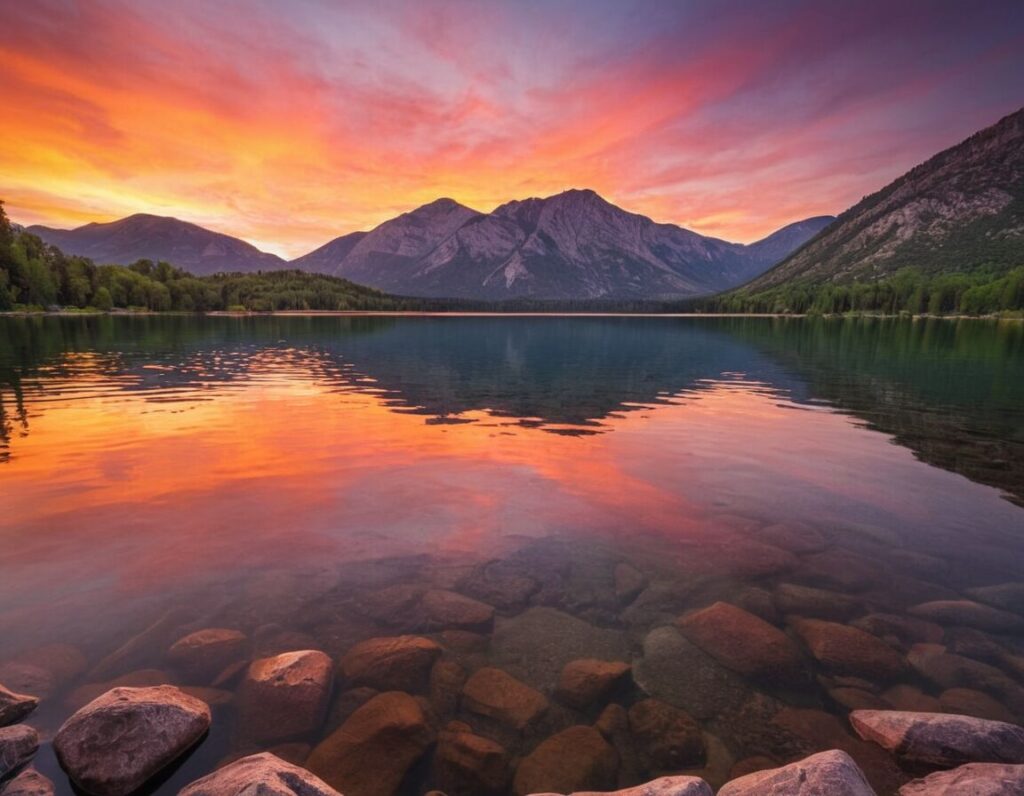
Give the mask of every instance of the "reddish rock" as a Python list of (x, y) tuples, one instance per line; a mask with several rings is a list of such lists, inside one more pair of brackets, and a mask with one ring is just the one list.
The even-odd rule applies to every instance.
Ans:
[(444, 628), (477, 631), (487, 630), (493, 625), (494, 608), (490, 605), (451, 591), (434, 589), (426, 592), (420, 602), (419, 609), (428, 627), (440, 629)]
[(755, 772), (726, 783), (718, 792), (718, 796), (874, 796), (875, 793), (854, 761), (848, 754), (838, 749), (816, 754), (794, 763), (778, 768)]
[(849, 719), (855, 731), (864, 739), (874, 742), (908, 762), (947, 767), (973, 762), (1024, 763), (1024, 729), (1010, 724), (964, 716), (945, 714), (863, 710), (851, 712)]
[(985, 692), (998, 698), (1005, 703), (1010, 710), (1019, 715), (1024, 714), (1024, 690), (1002, 671), (988, 664), (948, 652), (940, 645), (919, 644), (912, 647), (908, 655), (908, 661), (921, 675), (942, 688), (966, 687)]
[(899, 796), (1019, 796), (1024, 793), (1024, 765), (1014, 765), (990, 763), (970, 763), (948, 771), (939, 771), (906, 784), (900, 789)]
[(467, 710), (490, 718), (519, 730), (523, 729), (544, 714), (548, 707), (548, 700), (539, 692), (498, 669), (486, 667), (478, 670), (468, 679), (463, 690), (463, 705)]
[(378, 694), (377, 690), (366, 687), (361, 687), (342, 692), (338, 694), (330, 710), (327, 723), (328, 729), (333, 730), (340, 726), (360, 707)]
[(938, 698), (926, 694), (913, 685), (900, 684), (892, 687), (883, 692), (882, 696), (892, 709), (915, 712), (943, 712)]
[(749, 612), (725, 602), (717, 602), (708, 607), (687, 615), (677, 621), (677, 626), (688, 639), (725, 666), (745, 676), (764, 681), (794, 683), (806, 678), (802, 655), (798, 647), (782, 631)]
[(27, 768), (0, 787), (0, 795), (5, 796), (54, 796), (55, 790), (53, 782), (32, 768)]
[(32, 694), (39, 700), (44, 700), (50, 697), (59, 687), (51, 673), (35, 665), (16, 661), (8, 661), (0, 665), (0, 681), (6, 688), (15, 693)]
[(38, 698), (13, 692), (0, 685), (0, 727), (16, 723), (31, 713), (37, 706), (39, 702)]
[(525, 796), (529, 794), (556, 793), (568, 794), (579, 791), (607, 790), (609, 786), (614, 786), (618, 762), (615, 751), (595, 728), (577, 725), (549, 737), (540, 744), (520, 763), (515, 775), (513, 789), (516, 796)]
[(873, 613), (855, 620), (850, 624), (887, 641), (894, 640), (905, 646), (923, 642), (932, 643), (940, 642), (944, 635), (944, 629), (939, 625), (921, 618), (885, 613)]
[(35, 729), (23, 724), (0, 728), (0, 781), (32, 759), (39, 747), (39, 736)]
[(179, 792), (179, 796), (277, 796), (342, 796), (337, 791), (305, 769), (287, 762), (274, 754), (264, 752), (242, 758), (188, 785)]
[(580, 659), (567, 663), (561, 673), (555, 695), (563, 703), (582, 710), (604, 699), (615, 685), (630, 671), (631, 666), (623, 662), (611, 662), (592, 659)]
[(447, 796), (472, 796), (502, 793), (506, 790), (509, 778), (509, 756), (500, 744), (470, 732), (460, 731), (456, 732), (444, 732), (440, 734), (434, 758), (434, 773), (436, 782)]
[(219, 708), (227, 706), (233, 701), (234, 695), (231, 691), (213, 688), (197, 686), (180, 686), (180, 690), (189, 695), (201, 700), (212, 708)]
[(525, 573), (520, 565), (502, 561), (494, 561), (476, 569), (460, 582), (458, 588), (467, 595), (504, 610), (513, 610), (522, 608), (539, 587), (537, 580)]
[(906, 672), (906, 663), (902, 656), (876, 637), (859, 629), (831, 622), (809, 619), (801, 619), (793, 622), (793, 627), (804, 641), (811, 653), (826, 669), (835, 674), (857, 676), (881, 682), (897, 679)]
[(211, 682), (215, 678), (229, 665), (243, 656), (248, 643), (247, 636), (236, 630), (217, 628), (207, 628), (192, 633), (176, 641), (168, 651), (168, 660), (173, 667), (182, 673), (186, 680), (198, 684)]
[(77, 712), (60, 728), (52, 744), (63, 768), (81, 789), (96, 796), (127, 796), (186, 752), (204, 736), (211, 724), (210, 708), (171, 685), (145, 688), (116, 688), (96, 699)]
[(610, 740), (614, 736), (624, 730), (628, 730), (629, 725), (628, 712), (622, 705), (616, 704), (609, 704), (602, 711), (595, 722), (594, 726), (604, 737)]
[(448, 660), (438, 660), (431, 669), (430, 675), (429, 690), (431, 707), (438, 716), (448, 716), (456, 711), (461, 693), (467, 678), (466, 672), (458, 663)]
[(577, 792), (570, 796), (714, 796), (711, 786), (701, 778), (694, 776), (669, 776), (652, 780), (643, 784), (615, 791), (595, 792)]
[(304, 735), (317, 729), (324, 719), (331, 687), (333, 665), (330, 658), (323, 652), (311, 650), (284, 653), (252, 662), (237, 694), (238, 724), (240, 738), (250, 742), (264, 744)]
[(395, 637), (373, 638), (356, 644), (340, 661), (340, 672), (352, 685), (370, 687), (379, 690), (398, 690), (410, 692), (419, 692), (425, 690), (431, 668), (441, 653), (441, 647), (430, 639), (408, 635)]
[(729, 781), (746, 775), (760, 771), (777, 768), (778, 764), (777, 761), (765, 756), (756, 755), (739, 761), (731, 768), (729, 775)]
[(162, 670), (154, 669), (143, 669), (124, 674), (107, 682), (97, 683), (86, 683), (71, 691), (63, 700), (65, 706), (71, 711), (75, 711), (102, 695), (115, 688), (122, 687), (136, 688), (167, 685), (175, 685), (178, 681), (170, 674)]
[(700, 727), (692, 717), (684, 711), (654, 699), (647, 699), (633, 705), (629, 710), (629, 722), (641, 762), (648, 771), (669, 771), (702, 765), (707, 754)]
[(837, 687), (828, 690), (829, 697), (847, 710), (866, 709), (887, 709), (892, 706), (884, 699), (873, 693), (859, 688)]
[(419, 759), (434, 739), (417, 699), (401, 692), (387, 692), (378, 695), (354, 712), (344, 724), (316, 747), (307, 761), (307, 768), (331, 786), (347, 796), (394, 796), (409, 768)]
[(963, 625), (991, 632), (1018, 632), (1024, 629), (1024, 618), (1015, 614), (975, 602), (966, 600), (938, 600), (917, 605), (909, 609), (909, 614), (946, 625)]
[(1017, 723), (1016, 716), (999, 701), (984, 693), (973, 689), (961, 688), (952, 688), (944, 691), (939, 698), (941, 710), (946, 713), (967, 715), (979, 718), (1010, 723)]
[(442, 645), (451, 652), (466, 655), (470, 655), (485, 652), (489, 644), (489, 637), (469, 631), (459, 630), (444, 630), (438, 636)]

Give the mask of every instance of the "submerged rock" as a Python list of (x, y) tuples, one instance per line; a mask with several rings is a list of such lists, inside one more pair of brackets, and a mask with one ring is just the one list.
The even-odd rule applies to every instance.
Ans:
[(1024, 689), (1005, 673), (991, 665), (949, 652), (942, 645), (919, 644), (912, 647), (907, 657), (911, 666), (927, 679), (942, 688), (967, 687), (988, 693), (997, 697), (1015, 714), (1024, 716)]
[(0, 785), (0, 796), (54, 796), (55, 789), (52, 781), (32, 768), (27, 768), (4, 784)]
[(16, 723), (31, 713), (38, 705), (39, 699), (33, 696), (15, 693), (0, 685), (0, 727)]
[(954, 688), (945, 690), (939, 697), (939, 701), (942, 711), (946, 713), (967, 715), (979, 718), (1010, 723), (1017, 723), (1015, 715), (999, 701), (984, 693), (973, 689), (961, 688)]
[(242, 657), (248, 643), (246, 635), (236, 630), (219, 628), (207, 628), (189, 634), (175, 642), (168, 650), (168, 661), (189, 680), (197, 682), (208, 683), (218, 676), (227, 666)]
[(522, 730), (543, 715), (548, 708), (548, 700), (541, 693), (517, 680), (510, 675), (496, 668), (486, 667), (476, 671), (467, 681), (463, 689), (463, 706), (468, 710), (488, 717), (518, 730)]
[(1024, 763), (1024, 729), (1014, 725), (959, 715), (894, 711), (861, 710), (850, 713), (849, 720), (855, 731), (864, 739), (874, 742), (908, 762), (942, 766), (953, 766), (973, 762)]
[(706, 748), (700, 727), (692, 717), (684, 711), (654, 699), (647, 699), (633, 705), (628, 712), (629, 723), (637, 751), (644, 768), (649, 771), (672, 771), (702, 766), (706, 757)]
[(710, 606), (680, 618), (676, 623), (683, 635), (723, 665), (745, 676), (764, 681), (794, 683), (806, 678), (802, 656), (796, 644), (780, 630), (762, 619), (740, 608), (725, 602), (717, 602)]
[(1012, 582), (988, 586), (967, 589), (965, 593), (978, 601), (1001, 609), (1019, 614), (1024, 614), (1024, 583), (1018, 582)]
[(781, 613), (840, 620), (849, 618), (862, 610), (862, 602), (847, 595), (824, 589), (788, 583), (784, 583), (775, 588), (774, 597), (777, 608)]
[(840, 750), (831, 750), (812, 755), (802, 760), (782, 767), (755, 772), (726, 783), (718, 792), (719, 796), (877, 796), (850, 755)]
[(392, 796), (398, 789), (407, 771), (422, 755), (434, 739), (420, 705), (412, 696), (401, 692), (387, 692), (378, 695), (356, 710), (341, 727), (315, 747), (306, 764), (310, 771), (346, 796)]
[(737, 675), (723, 666), (681, 635), (675, 627), (667, 626), (654, 629), (644, 638), (643, 657), (634, 664), (634, 680), (649, 695), (685, 710), (702, 721), (739, 706), (749, 691), (748, 685)]
[(26, 725), (15, 725), (7, 727), (0, 728), (0, 781), (32, 759), (39, 747), (39, 737), (37, 731)]
[(618, 764), (617, 754), (597, 730), (591, 727), (576, 725), (545, 739), (520, 763), (515, 775), (513, 789), (516, 796), (545, 793), (566, 793), (601, 790), (614, 785)]
[(210, 709), (206, 704), (171, 685), (145, 688), (115, 688), (77, 711), (58, 731), (53, 744), (62, 767), (82, 790), (97, 796), (123, 796), (134, 791), (197, 743), (209, 729), (211, 722)]
[(1015, 614), (968, 600), (940, 600), (920, 604), (909, 609), (909, 614), (946, 625), (962, 625), (992, 632), (1012, 632), (1024, 629), (1024, 618)]
[(944, 629), (938, 624), (919, 618), (886, 613), (873, 613), (857, 619), (850, 624), (887, 641), (894, 640), (906, 646), (922, 642), (935, 643), (941, 641), (944, 635)]
[(794, 629), (804, 641), (811, 653), (826, 669), (835, 674), (863, 677), (869, 680), (882, 682), (896, 679), (905, 673), (907, 666), (903, 656), (873, 635), (859, 629), (836, 623), (812, 619), (798, 619), (793, 622)]
[(711, 786), (701, 778), (693, 776), (670, 776), (660, 778), (635, 786), (615, 791), (591, 792), (576, 792), (569, 796), (714, 796)]
[(170, 674), (162, 670), (152, 669), (143, 669), (124, 674), (107, 682), (97, 683), (87, 683), (79, 686), (66, 695), (63, 702), (68, 709), (76, 711), (114, 688), (121, 687), (146, 687), (166, 685), (177, 685), (177, 680)]
[(1012, 765), (992, 763), (970, 763), (948, 771), (939, 771), (906, 784), (900, 789), (899, 796), (1019, 796), (1024, 793), (1024, 765)]
[(614, 587), (616, 598), (620, 603), (627, 604), (633, 601), (647, 585), (647, 578), (638, 570), (630, 564), (625, 562), (620, 562), (615, 567), (613, 575), (614, 579)]
[(434, 776), (439, 787), (449, 796), (484, 796), (502, 793), (506, 790), (509, 778), (509, 757), (505, 749), (496, 742), (467, 731), (447, 731), (440, 734), (434, 758)]
[(523, 565), (518, 562), (502, 561), (492, 561), (475, 569), (459, 583), (458, 589), (468, 595), (503, 610), (514, 610), (522, 607), (537, 590), (540, 585), (536, 579), (530, 576)]
[(619, 661), (612, 662), (593, 659), (581, 659), (567, 663), (563, 669), (559, 679), (555, 694), (558, 699), (566, 704), (581, 710), (604, 699), (611, 690), (632, 669), (629, 664)]
[(264, 752), (245, 757), (219, 769), (185, 787), (179, 792), (179, 796), (268, 796), (342, 796), (338, 792), (304, 768), (291, 764), (268, 752)]
[(758, 535), (759, 539), (773, 545), (797, 554), (815, 553), (824, 550), (827, 545), (825, 538), (816, 528), (805, 523), (797, 522), (772, 524), (761, 529)]
[(279, 741), (306, 734), (318, 728), (324, 719), (332, 681), (332, 661), (325, 653), (313, 650), (303, 650), (255, 660), (250, 666), (237, 694), (239, 734), (244, 740), (259, 743)]
[(393, 690), (416, 692), (424, 690), (427, 684), (431, 668), (441, 653), (441, 647), (430, 639), (408, 635), (393, 637), (372, 638), (354, 645), (340, 661), (340, 672), (352, 685), (371, 687), (382, 691)]
[(419, 608), (428, 627), (439, 629), (459, 629), (475, 631), (487, 630), (491, 627), (494, 616), (494, 610), (492, 606), (475, 599), (447, 590), (433, 589), (424, 593), (421, 599)]

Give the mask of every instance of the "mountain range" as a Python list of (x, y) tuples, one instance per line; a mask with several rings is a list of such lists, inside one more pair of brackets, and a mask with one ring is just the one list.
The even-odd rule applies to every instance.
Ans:
[(744, 287), (745, 291), (755, 292), (797, 283), (809, 285), (878, 280), (905, 266), (916, 266), (926, 273), (967, 272), (984, 268), (998, 273), (1024, 264), (1024, 108), (922, 163), (844, 212), (823, 232)]
[(227, 271), (249, 272), (290, 267), (337, 276), (398, 295), (495, 300), (522, 297), (553, 299), (644, 298), (705, 295), (740, 285), (765, 271), (834, 220), (826, 215), (794, 223), (751, 245), (731, 243), (624, 211), (589, 190), (571, 190), (554, 196), (510, 202), (485, 215), (449, 199), (440, 199), (385, 222), (370, 231), (346, 234), (289, 263), (238, 239), (172, 218), (138, 214), (111, 223), (92, 223), (69, 231), (34, 225), (29, 231), (68, 253), (90, 257), (100, 263), (129, 264), (139, 259), (164, 260), (198, 275)]

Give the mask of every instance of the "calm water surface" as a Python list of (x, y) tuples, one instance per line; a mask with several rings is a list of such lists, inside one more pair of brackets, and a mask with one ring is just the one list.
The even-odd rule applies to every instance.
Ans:
[[(704, 732), (708, 759), (692, 767), (715, 783), (740, 759), (763, 754), (781, 762), (799, 752), (847, 744), (883, 794), (907, 776), (845, 734), (847, 703), (872, 697), (899, 705), (893, 685), (924, 699), (1024, 717), (1024, 624), (982, 628), (974, 618), (939, 618), (940, 633), (890, 628), (921, 602), (971, 599), (968, 589), (1024, 581), (1024, 326), (1018, 323), (736, 319), (520, 318), (93, 317), (0, 319), (0, 682), (49, 694), (31, 721), (48, 737), (100, 682), (184, 681), (165, 658), (170, 643), (203, 626), (237, 628), (250, 636), (253, 655), (316, 647), (338, 659), (359, 639), (414, 631), (440, 639), (463, 671), (494, 664), (550, 695), (563, 663), (584, 656), (633, 662), (635, 682), (612, 697), (627, 707), (649, 694), (691, 712)], [(739, 680), (691, 646), (670, 626), (677, 617), (720, 599), (740, 604), (793, 635), (792, 614), (861, 623), (914, 663), (897, 682), (846, 681), (807, 656), (808, 682), (790, 690)], [(440, 635), (459, 623), (422, 614), (415, 603), (424, 589), (452, 590), (496, 606), (496, 618), (474, 643)], [(216, 707), (211, 736), (156, 791), (170, 793), (240, 750), (229, 705)], [(503, 741), (513, 754), (526, 754), (541, 738), (573, 724), (593, 722), (600, 705), (583, 712), (555, 706), (540, 728)], [(950, 683), (919, 663), (925, 640), (986, 667)], [(617, 781), (627, 783), (657, 774), (652, 765), (623, 756)], [(435, 784), (426, 762), (407, 777), (407, 792), (422, 792)], [(475, 718), (433, 693), (438, 721)], [(323, 729), (300, 741), (313, 745), (345, 716), (336, 705)], [(47, 747), (39, 765), (70, 792)], [(885, 631), (871, 616), (895, 614)]]

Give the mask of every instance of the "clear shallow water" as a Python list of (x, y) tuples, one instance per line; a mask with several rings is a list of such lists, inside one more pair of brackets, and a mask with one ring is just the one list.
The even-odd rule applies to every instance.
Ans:
[[(70, 714), (77, 686), (150, 669), (176, 676), (166, 659), (167, 646), (190, 629), (237, 627), (252, 637), (256, 654), (316, 645), (337, 659), (359, 639), (410, 631), (435, 634), (446, 629), (381, 615), (380, 591), (398, 583), (488, 597), (480, 582), (498, 561), (536, 582), (526, 599), (499, 609), (484, 650), (447, 653), (466, 670), (493, 663), (550, 695), (560, 665), (570, 658), (614, 656), (634, 663), (643, 689), (698, 714), (708, 701), (669, 690), (651, 648), (650, 633), (717, 599), (743, 603), (792, 634), (790, 602), (779, 606), (782, 583), (822, 588), (856, 602), (845, 622), (880, 612), (902, 615), (920, 602), (963, 598), (967, 588), (1024, 581), (1024, 326), (1012, 323), (629, 318), (140, 318), (0, 319), (0, 661), (30, 661), (39, 645), (72, 644), (94, 665), (171, 610), (177, 612), (104, 677), (81, 671), (59, 682), (32, 721), (50, 733)], [(748, 727), (781, 715), (809, 749), (846, 724), (835, 681), (814, 680), (794, 693), (751, 683), (740, 699), (712, 694), (700, 727), (719, 752), (700, 770), (711, 780), (736, 760), (763, 753), (782, 762), (796, 741), (775, 750)], [(946, 651), (973, 656), (1021, 687), (1024, 633), (983, 633), (944, 621)], [(233, 752), (233, 712), (218, 707), (212, 734), (157, 791), (171, 793)], [(505, 741), (517, 755), (567, 725), (593, 722), (594, 712), (555, 711), (532, 735)], [(637, 597), (615, 595), (614, 572), (624, 562), (640, 571), (647, 588)], [(778, 524), (812, 529), (821, 539), (811, 550), (778, 544)], [(911, 666), (901, 681), (938, 700), (948, 689)], [(409, 793), (431, 785), (428, 764), (410, 774)], [(1022, 718), (1001, 680), (989, 695)], [(901, 775), (878, 762), (879, 792)], [(627, 706), (644, 696), (638, 685), (615, 697)], [(41, 764), (67, 788), (46, 749)], [(619, 772), (621, 781), (654, 773), (641, 767)], [(751, 699), (773, 700), (751, 719)], [(879, 695), (893, 684), (857, 683)], [(905, 657), (913, 644), (889, 638)], [(808, 656), (812, 675), (830, 674)]]

